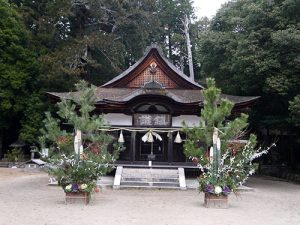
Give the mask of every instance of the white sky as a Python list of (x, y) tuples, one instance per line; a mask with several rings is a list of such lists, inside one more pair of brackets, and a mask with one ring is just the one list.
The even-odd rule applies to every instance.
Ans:
[(195, 12), (196, 16), (199, 18), (206, 16), (206, 17), (211, 18), (215, 15), (217, 11), (221, 6), (224, 3), (229, 1), (227, 0), (194, 0), (194, 4)]

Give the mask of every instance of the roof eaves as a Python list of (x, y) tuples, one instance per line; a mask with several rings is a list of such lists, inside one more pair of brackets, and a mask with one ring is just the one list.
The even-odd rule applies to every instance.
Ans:
[(238, 102), (235, 103), (237, 104), (245, 104), (254, 102), (260, 98), (262, 97), (258, 96), (249, 96), (249, 98), (243, 101), (242, 100)]
[[(236, 104), (239, 104), (250, 103), (255, 101), (259, 99), (262, 96), (236, 96), (232, 95), (222, 94), (221, 97), (229, 100), (234, 102), (236, 106)], [(234, 100), (233, 98), (238, 98)]]

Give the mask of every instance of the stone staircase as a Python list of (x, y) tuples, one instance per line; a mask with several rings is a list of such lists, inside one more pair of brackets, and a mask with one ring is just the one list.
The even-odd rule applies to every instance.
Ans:
[(116, 171), (113, 188), (116, 189), (132, 188), (155, 189), (178, 189), (185, 190), (186, 186), (184, 172), (184, 168), (173, 169), (149, 168), (130, 168), (126, 167), (118, 166)]

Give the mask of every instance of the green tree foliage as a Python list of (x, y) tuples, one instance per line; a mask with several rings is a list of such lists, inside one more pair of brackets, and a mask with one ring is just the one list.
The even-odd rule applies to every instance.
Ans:
[(102, 84), (109, 80), (129, 66), (141, 57), (146, 47), (152, 43), (157, 42), (166, 48), (172, 61), (183, 69), (186, 63), (186, 47), (184, 39), (182, 20), (186, 14), (189, 18), (193, 18), (193, 8), (190, 0), (130, 0), (122, 1), (100, 0), (49, 1), (39, 0), (35, 1), (25, 0), (10, 0), (18, 5), (28, 27), (32, 31), (37, 49), (41, 56), (43, 86), (48, 90), (62, 90), (71, 89), (79, 79), (85, 79), (97, 85)]
[(300, 95), (296, 95), (292, 101), (289, 101), (290, 107), (289, 105), (290, 117), (291, 121), (297, 126), (299, 127), (300, 125)]
[(192, 6), (192, 1), (188, 0), (158, 0), (157, 3), (158, 16), (160, 21), (160, 39), (156, 40), (164, 47), (166, 54), (174, 64), (187, 72), (189, 68), (186, 68), (187, 62), (187, 50), (185, 38), (183, 28), (183, 21), (186, 15), (190, 19), (195, 19), (194, 10)]
[[(58, 108), (57, 114), (60, 119), (55, 118), (51, 116), (50, 112), (46, 112), (46, 118), (44, 121), (45, 126), (42, 130), (43, 135), (40, 139), (43, 147), (47, 146), (50, 150), (48, 159), (53, 166), (49, 172), (56, 177), (60, 185), (64, 188), (69, 185), (75, 185), (85, 184), (90, 187), (94, 187), (95, 183), (99, 176), (106, 174), (111, 168), (107, 166), (118, 158), (120, 147), (116, 145), (115, 151), (109, 151), (108, 146), (113, 140), (111, 136), (100, 129), (106, 128), (102, 116), (91, 114), (95, 108), (94, 104), (95, 100), (96, 86), (88, 87), (86, 82), (82, 81), (76, 85), (77, 95), (72, 96), (71, 100), (64, 99), (57, 104)], [(83, 133), (81, 135), (83, 150), (78, 149), (75, 153), (74, 144), (74, 137), (73, 132), (79, 130)], [(63, 129), (63, 123), (67, 124), (70, 129)]]
[(1, 1), (0, 4), (0, 80), (0, 96), (1, 100), (0, 109), (1, 127), (7, 126), (6, 122), (7, 118), (11, 118), (22, 111), (26, 105), (26, 101), (35, 87), (38, 70), (37, 62), (34, 53), (29, 49), (30, 45), (30, 36), (16, 11), (14, 7), (10, 5), (5, 1)]
[[(30, 106), (34, 112), (38, 114), (37, 108), (34, 109), (36, 102), (32, 100), (38, 95), (39, 90), (38, 86), (39, 74), (39, 67), (36, 53), (33, 51), (31, 35), (22, 21), (22, 17), (18, 14), (15, 6), (10, 4), (5, 0), (1, 0), (0, 3), (0, 133), (4, 135), (7, 134), (11, 134), (16, 140), (19, 131), (15, 130), (11, 131), (11, 129), (15, 129), (20, 127), (20, 120), (26, 127), (29, 119), (32, 115), (25, 113)], [(35, 138), (26, 139), (28, 137), (24, 137), (24, 141), (31, 141)], [(4, 136), (5, 140), (11, 138), (7, 136)], [(36, 123), (38, 126), (38, 118), (36, 118)], [(2, 155), (0, 145), (0, 156)]]
[(27, 0), (10, 0), (10, 2), (18, 6), (18, 10), (23, 17), (23, 19), (28, 29), (32, 32), (37, 51), (40, 53), (44, 53), (49, 51), (49, 49), (55, 49), (59, 44), (60, 46), (62, 40), (66, 40), (70, 35), (70, 18), (74, 18), (73, 14), (70, 10), (72, 1), (66, 0), (57, 1), (49, 0), (51, 1), (39, 0), (35, 1)]
[(18, 148), (15, 148), (11, 150), (7, 152), (7, 153), (4, 158), (7, 158), (9, 162), (19, 162), (24, 161), (24, 154), (22, 150)]
[[(100, 85), (109, 80), (132, 64), (140, 57), (147, 46), (154, 42), (158, 43), (167, 48), (173, 61), (178, 65), (184, 63), (185, 48), (181, 18), (186, 14), (191, 18), (193, 10), (190, 1), (186, 0), (169, 1), (145, 0), (110, 1), (106, 0), (97, 1), (93, 0), (72, 0), (52, 1), (38, 0), (34, 1), (28, 0), (1, 0), (1, 35), (0, 39), (1, 51), (1, 82), (0, 99), (1, 127), (14, 127), (13, 137), (20, 133), (22, 139), (31, 143), (36, 139), (38, 128), (41, 124), (42, 112), (48, 107), (45, 99), (41, 96), (46, 91), (70, 91), (80, 79), (84, 79), (96, 85)], [(167, 27), (171, 28), (166, 32)]]
[[(241, 114), (241, 116), (232, 121), (225, 123), (225, 121), (230, 115), (234, 105), (233, 103), (226, 99), (221, 99), (220, 94), (221, 94), (221, 90), (215, 87), (215, 80), (210, 78), (211, 79), (207, 79), (207, 84), (208, 88), (204, 91), (203, 90), (204, 102), (203, 108), (201, 111), (201, 123), (199, 127), (185, 128), (185, 131), (188, 132), (188, 139), (185, 143), (184, 147), (185, 153), (188, 157), (202, 157), (206, 155), (207, 151), (212, 145), (212, 140), (214, 129), (215, 127), (222, 131), (222, 133), (220, 133), (220, 137), (223, 141), (223, 150), (226, 149), (226, 144), (229, 140), (233, 140), (240, 137), (244, 130), (248, 125), (247, 121), (248, 117), (246, 114)], [(201, 141), (201, 146), (195, 145), (195, 140)]]
[[(82, 0), (70, 1), (45, 1), (41, 0), (33, 1), (26, 0), (22, 1), (12, 1), (19, 5), (19, 11), (22, 12), (28, 27), (32, 32), (38, 51), (41, 55), (40, 59), (42, 66), (42, 86), (48, 90), (70, 90), (78, 80), (83, 79), (90, 81), (97, 85), (102, 84), (112, 78), (138, 59), (142, 54), (145, 48), (150, 42), (151, 36), (157, 22), (157, 17), (154, 12), (156, 6), (154, 0), (135, 1), (110, 1), (104, 0), (98, 1), (92, 0), (86, 1)], [(56, 84), (63, 84), (60, 86)]]
[(48, 101), (44, 95), (43, 97), (43, 93), (33, 93), (30, 97), (30, 98), (26, 100), (26, 106), (23, 111), (23, 118), (20, 120), (21, 126), (19, 133), (19, 135), (20, 139), (25, 141), (27, 143), (36, 145), (37, 144), (38, 144), (37, 138), (40, 134), (40, 127), (42, 126), (44, 118), (44, 114), (43, 112), (47, 109), (49, 109), (49, 105)]
[[(243, 144), (237, 140), (245, 136), (245, 130), (248, 124), (247, 122), (248, 116), (243, 114), (231, 121), (225, 123), (225, 119), (230, 116), (234, 104), (228, 100), (220, 98), (221, 90), (216, 88), (214, 79), (207, 79), (207, 89), (203, 91), (204, 101), (203, 109), (201, 111), (201, 118), (200, 125), (190, 128), (186, 126), (184, 129), (188, 137), (184, 145), (185, 152), (186, 156), (191, 158), (197, 162), (202, 173), (199, 178), (200, 186), (200, 191), (216, 194), (222, 194), (226, 195), (235, 190), (241, 184), (245, 182), (249, 175), (253, 174), (255, 170), (255, 166), (252, 162), (254, 159), (259, 157), (263, 154), (267, 153), (267, 150), (256, 149), (256, 136), (251, 134), (247, 143)], [(220, 150), (213, 138), (214, 134), (220, 139)], [(213, 151), (213, 157), (210, 157), (212, 153)], [(217, 191), (219, 187), (220, 192)]]
[(269, 127), (287, 129), (288, 109), (288, 102), (298, 94), (300, 89), (299, 64), (300, 39), (299, 20), (299, 13), (300, 3), (296, 0), (260, 1), (253, 0), (241, 0), (230, 2), (224, 5), (213, 19), (210, 26), (210, 30), (202, 32), (198, 40), (197, 58), (202, 64), (201, 71), (203, 76), (211, 75), (215, 77), (218, 83), (223, 89), (225, 93), (239, 94), (244, 95), (262, 95), (261, 101), (256, 108), (259, 113), (256, 118), (257, 125)]

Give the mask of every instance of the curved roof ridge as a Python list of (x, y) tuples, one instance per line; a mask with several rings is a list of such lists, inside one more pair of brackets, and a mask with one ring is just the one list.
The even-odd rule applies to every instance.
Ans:
[(100, 86), (100, 87), (104, 87), (115, 82), (116, 81), (122, 78), (128, 74), (138, 66), (146, 57), (146, 55), (145, 55), (141, 58), (127, 69), (117, 76), (115, 77), (111, 80)]
[(189, 82), (197, 86), (202, 88), (203, 90), (204, 88), (204, 87), (198, 83), (193, 80), (189, 79), (191, 78), (189, 77), (180, 70), (171, 62), (170, 61), (170, 60), (163, 55), (160, 55), (162, 58), (173, 71), (174, 71), (184, 79)]
[(148, 56), (152, 49), (155, 49), (166, 64), (177, 74), (182, 78), (188, 82), (194, 85), (203, 89), (204, 89), (204, 87), (198, 83), (193, 80), (192, 80), (180, 70), (171, 62), (170, 63), (169, 59), (164, 56), (163, 51), (161, 47), (155, 43), (154, 43), (149, 46), (146, 49), (143, 56), (136, 62), (127, 69), (117, 76), (115, 77), (111, 80), (102, 85), (101, 87), (104, 87), (113, 83), (119, 80), (127, 75), (131, 72)]

